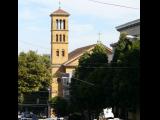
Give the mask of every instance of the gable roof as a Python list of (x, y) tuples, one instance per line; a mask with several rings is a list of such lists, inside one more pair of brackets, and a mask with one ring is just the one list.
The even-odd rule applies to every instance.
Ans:
[(68, 57), (68, 61), (72, 59), (82, 53), (96, 45), (97, 44), (93, 44), (93, 45), (86, 46), (84, 47), (78, 48), (73, 51), (69, 53)]
[[(65, 65), (69, 63), (74, 59), (80, 56), (86, 51), (90, 50), (91, 49), (95, 46), (97, 45), (95, 44), (91, 44), (93, 45), (89, 45), (84, 47), (78, 48), (73, 51), (69, 53), (68, 57), (68, 61), (63, 64)], [(112, 50), (104, 45), (109, 52), (112, 53)]]
[(53, 12), (53, 14), (52, 12), (50, 16), (57, 16), (55, 15), (60, 16), (69, 16), (70, 14), (69, 13), (65, 11), (60, 8), (59, 9)]

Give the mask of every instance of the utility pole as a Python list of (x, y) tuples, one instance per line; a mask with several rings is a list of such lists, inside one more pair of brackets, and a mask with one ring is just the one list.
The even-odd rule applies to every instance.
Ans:
[(51, 110), (50, 103), (49, 103), (51, 95), (50, 96), (51, 92), (50, 93), (51, 89), (49, 87), (48, 89), (48, 118), (52, 117), (51, 116)]

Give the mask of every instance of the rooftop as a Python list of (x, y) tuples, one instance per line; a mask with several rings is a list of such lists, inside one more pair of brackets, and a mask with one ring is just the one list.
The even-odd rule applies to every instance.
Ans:
[(65, 11), (60, 8), (59, 9), (53, 12), (53, 14), (52, 12), (50, 16), (69, 16), (70, 14), (69, 13)]
[[(84, 47), (78, 48), (73, 51), (69, 53), (68, 60), (69, 61), (74, 58), (88, 50), (93, 47), (97, 45), (95, 44), (91, 44), (93, 45), (89, 45)], [(111, 52), (112, 54), (112, 50), (106, 46), (104, 45), (110, 54)]]
[(84, 47), (78, 48), (73, 51), (69, 53), (68, 60), (68, 61), (72, 59), (78, 55), (82, 53), (96, 45), (97, 44), (93, 44), (93, 45), (86, 46)]
[(140, 19), (136, 19), (138, 20), (131, 21), (116, 27), (117, 30), (119, 31), (128, 27), (135, 26), (140, 24)]

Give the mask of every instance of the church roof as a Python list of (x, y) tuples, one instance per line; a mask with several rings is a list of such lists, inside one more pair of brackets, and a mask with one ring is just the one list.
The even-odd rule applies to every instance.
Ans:
[(70, 14), (69, 13), (65, 11), (60, 8), (59, 9), (53, 12), (53, 14), (52, 12), (50, 16), (58, 15), (61, 16), (69, 16)]
[[(68, 64), (69, 61), (71, 61), (76, 58), (80, 55), (84, 53), (86, 51), (91, 49), (95, 46), (97, 45), (95, 44), (91, 44), (93, 45), (89, 45), (84, 47), (78, 48), (73, 51), (69, 53), (68, 57), (68, 61), (65, 63), (63, 64)], [(112, 53), (112, 50), (106, 46), (104, 45), (109, 52)]]
[(84, 47), (78, 48), (73, 51), (69, 53), (68, 57), (68, 61), (79, 55), (89, 49), (96, 45), (97, 44), (93, 44), (93, 45), (86, 46)]

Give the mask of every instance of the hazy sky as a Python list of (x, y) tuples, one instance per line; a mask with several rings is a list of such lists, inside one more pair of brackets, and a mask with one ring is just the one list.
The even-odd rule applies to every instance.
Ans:
[[(102, 33), (101, 38), (102, 43), (109, 47), (111, 43), (117, 42), (119, 36), (119, 32), (114, 28), (117, 26), (136, 19), (140, 19), (140, 10), (135, 9), (131, 9), (120, 7), (112, 6), (104, 4), (95, 3), (89, 0), (61, 0), (61, 8), (71, 14), (69, 18), (69, 52), (77, 48), (96, 43), (99, 37), (98, 34), (99, 32)], [(51, 20), (49, 14), (58, 9), (59, 5), (59, 0), (18, 0), (18, 52), (23, 51), (27, 52), (29, 50), (34, 50), (38, 52), (43, 54), (45, 53), (50, 54), (50, 41), (51, 41), (50, 37), (51, 35), (50, 30)], [(128, 6), (138, 8), (140, 8), (140, 0), (95, 0), (97, 1)]]

